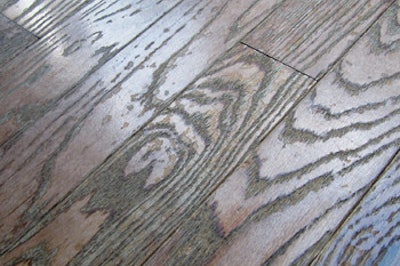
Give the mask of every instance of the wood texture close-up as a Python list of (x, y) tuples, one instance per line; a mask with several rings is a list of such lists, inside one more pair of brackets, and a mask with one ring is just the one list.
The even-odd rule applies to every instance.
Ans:
[[(216, 265), (267, 265), (309, 264), (327, 240), (370, 185), (377, 178), (399, 149), (400, 139), (400, 84), (398, 63), (400, 56), (398, 18), (399, 7), (395, 4), (365, 35), (335, 67), (259, 145), (249, 151), (242, 163), (233, 171), (227, 175), (227, 179), (210, 197), (208, 201), (185, 225), (178, 228), (176, 232), (158, 252), (151, 264), (169, 259), (171, 265), (183, 261), (187, 263), (194, 261)], [(366, 70), (365, 61), (374, 66)], [(200, 228), (193, 229), (193, 223)], [(242, 250), (250, 250), (243, 255)]]
[(111, 0), (64, 1), (36, 0), (0, 0), (0, 206), (0, 265), (377, 265), (397, 265), (400, 261), (400, 235), (398, 218), (400, 130), (400, 1), (388, 0), (337, 1), (243, 0), (117, 1)]
[(9, 20), (8, 18), (1, 14), (0, 15), (0, 66), (5, 64), (20, 53), (26, 48), (28, 47), (36, 41), (37, 41), (37, 37), (23, 28), (13, 21)]
[(400, 260), (400, 214), (399, 210), (400, 194), (400, 156), (397, 156), (395, 160), (366, 195), (348, 219), (341, 225), (340, 229), (328, 243), (323, 251), (314, 262), (314, 265), (336, 265), (341, 264), (372, 265), (376, 264), (385, 265), (396, 265)]

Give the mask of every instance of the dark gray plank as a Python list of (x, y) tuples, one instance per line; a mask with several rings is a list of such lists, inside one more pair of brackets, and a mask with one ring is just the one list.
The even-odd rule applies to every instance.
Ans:
[(9, 61), (13, 58), (17, 56), (25, 49), (35, 42), (38, 38), (18, 25), (1, 14), (0, 15), (0, 66)]

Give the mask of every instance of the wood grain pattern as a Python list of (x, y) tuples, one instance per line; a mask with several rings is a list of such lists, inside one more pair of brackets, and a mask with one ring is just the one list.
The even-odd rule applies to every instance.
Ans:
[(6, 63), (18, 55), (22, 51), (28, 47), (37, 40), (37, 37), (22, 28), (1, 14), (0, 15), (0, 66)]
[(0, 197), (5, 202), (1, 206), (1, 212), (5, 214), (1, 219), (2, 242), (1, 249), (3, 253), (19, 244), (26, 232), (35, 227), (38, 218), (44, 215), (86, 178), (89, 173), (115, 151), (128, 138), (138, 130), (161, 110), (202, 72), (206, 69), (220, 56), (260, 22), (266, 14), (272, 11), (276, 2), (250, 1), (185, 1), (161, 19), (100, 69), (58, 101), (33, 125), (3, 145), (3, 155), (0, 163), (1, 175)]
[(399, 247), (400, 233), (400, 207), (399, 203), (400, 199), (400, 156), (397, 156), (390, 168), (384, 174), (369, 192), (356, 209), (340, 228), (321, 253), (318, 259), (314, 261), (313, 265), (397, 265), (400, 260), (400, 251)]
[(299, 1), (288, 1), (283, 5), (271, 16), (262, 23), (254, 32), (244, 39), (245, 43), (315, 78), (320, 78), (348, 49), (361, 35), (379, 16), (394, 1), (390, 0), (339, 0), (341, 1), (333, 0), (324, 1), (316, 0), (311, 1), (305, 0)]
[(71, 0), (67, 1), (57, 0), (3, 0), (0, 4), (0, 10), (3, 14), (29, 31), (33, 32), (36, 35), (42, 37), (46, 35), (46, 33), (50, 31), (67, 19), (69, 17), (92, 2), (96, 2), (91, 8), (105, 6), (107, 1), (79, 0)]
[(58, 101), (64, 96), (72, 91), (79, 82), (86, 79), (88, 75), (92, 73), (134, 40), (144, 31), (177, 4), (176, 1), (139, 1), (134, 5), (129, 0), (117, 1), (95, 0), (59, 25), (52, 25), (52, 29), (43, 37), (0, 71), (0, 85), (2, 89), (0, 93), (0, 144), (4, 144), (11, 137), (17, 135), (42, 116)]
[(227, 179), (211, 196), (207, 202), (183, 225), (179, 227), (164, 245), (147, 261), (148, 265), (157, 265), (161, 262), (168, 265), (182, 264), (239, 265), (308, 265), (315, 257), (353, 207), (398, 151), (400, 144), (400, 61), (399, 6), (397, 1), (385, 14), (335, 67), (295, 109), (257, 146), (249, 150), (245, 158), (235, 170), (227, 174)]
[[(249, 147), (273, 127), (299, 98), (306, 93), (313, 81), (302, 75), (240, 44), (222, 58), (151, 123), (138, 133), (121, 149), (79, 186), (73, 193), (54, 208), (44, 219), (44, 228), (5, 257), (5, 262), (17, 254), (23, 254), (37, 244), (36, 235), (43, 235), (48, 230), (47, 225), (60, 214), (80, 203), (81, 198), (91, 197), (88, 203), (82, 211), (91, 218), (93, 212), (104, 211), (110, 216), (88, 245), (86, 245), (70, 263), (81, 265), (105, 263), (111, 265), (119, 264), (136, 265), (143, 263), (146, 259), (196, 208), (218, 185), (225, 172), (234, 167)], [(49, 250), (54, 248), (51, 244)]]

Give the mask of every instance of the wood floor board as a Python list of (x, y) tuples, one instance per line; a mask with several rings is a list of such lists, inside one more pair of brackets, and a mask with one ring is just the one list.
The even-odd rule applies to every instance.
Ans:
[[(75, 252), (80, 252), (70, 263), (79, 265), (98, 264), (110, 264), (139, 265), (185, 220), (219, 183), (225, 172), (234, 167), (249, 147), (273, 127), (296, 102), (298, 98), (305, 94), (314, 81), (242, 45), (238, 45), (221, 59), (152, 122), (137, 134), (104, 165), (83, 182), (71, 195), (60, 203), (45, 219), (45, 226), (30, 239), (5, 256), (5, 261), (14, 257), (24, 256), (28, 250), (35, 248), (42, 241), (46, 241), (48, 251), (57, 248), (51, 238), (51, 229), (57, 221), (58, 215), (84, 216), (95, 224), (89, 229), (95, 236), (88, 244)], [(71, 234), (76, 235), (80, 228), (68, 228)], [(79, 244), (81, 237), (76, 237), (76, 243), (70, 243), (71, 246)], [(104, 221), (98, 230), (99, 220)]]
[(350, 0), (333, 0), (323, 1), (315, 0), (311, 1), (302, 0), (300, 1), (286, 1), (273, 15), (269, 17), (248, 36), (244, 39), (244, 43), (265, 53), (298, 70), (318, 79), (326, 72), (371, 25), (394, 0)]
[(71, 0), (67, 1), (57, 0), (8, 0), (0, 2), (0, 9), (3, 14), (37, 36), (42, 37), (67, 18), (72, 16), (81, 9), (93, 2), (95, 2), (97, 7), (103, 6), (103, 9), (106, 3), (105, 1), (81, 0)]
[(0, 70), (0, 85), (2, 89), (0, 93), (0, 144), (22, 131), (46, 113), (52, 105), (69, 92), (83, 80), (133, 41), (177, 4), (183, 2), (169, 1), (160, 2), (153, 0), (145, 2), (140, 1), (134, 6), (129, 0), (113, 1), (96, 0), (53, 29), (47, 34)]
[(319, 255), (312, 265), (397, 265), (400, 260), (400, 250), (399, 246), (400, 234), (400, 156), (397, 156), (394, 161), (357, 207), (347, 220), (343, 224)]
[[(309, 265), (332, 236), (345, 217), (350, 213), (369, 187), (391, 161), (400, 148), (400, 51), (399, 4), (398, 0), (350, 51), (287, 116), (261, 143), (248, 151), (246, 157), (234, 171), (227, 173), (227, 179), (193, 215), (171, 235), (168, 241), (147, 261), (147, 265), (174, 265), (178, 264), (215, 265)], [(399, 196), (393, 192), (392, 197)]]
[[(400, 137), (400, 0), (321, 1), (257, 0), (160, 0), (86, 0), (82, 1), (40, 0), (0, 0), (0, 11), (41, 38), (0, 68), (0, 265), (304, 265), (326, 263), (346, 265), (350, 260), (387, 262), (398, 255), (397, 187)], [(366, 233), (380, 237), (374, 248), (362, 253)], [(377, 217), (386, 217), (391, 224), (373, 223)], [(381, 232), (367, 231), (372, 223)], [(368, 217), (360, 223), (352, 221), (362, 216)], [(388, 207), (377, 212), (372, 206)], [(374, 195), (384, 193), (378, 200)]]
[(0, 67), (6, 63), (19, 54), (25, 49), (34, 43), (38, 38), (31, 33), (25, 30), (21, 27), (1, 14), (0, 15)]
[[(89, 77), (66, 94), (58, 101), (51, 103), (30, 126), (3, 145), (0, 182), (1, 182), (0, 195), (4, 202), (1, 207), (2, 217), (2, 241), (1, 250), (5, 252), (15, 247), (31, 228), (40, 227), (38, 219), (54, 207), (64, 197), (80, 184), (91, 171), (117, 150), (120, 145), (143, 126), (154, 116), (168, 105), (172, 99), (178, 95), (219, 57), (236, 44), (242, 37), (259, 23), (268, 13), (272, 12), (279, 1), (274, 2), (252, 1), (184, 1), (162, 18)], [(42, 94), (38, 99), (42, 101), (51, 86), (45, 86)], [(39, 88), (35, 86), (28, 92), (31, 98)], [(28, 114), (34, 111), (27, 108)]]

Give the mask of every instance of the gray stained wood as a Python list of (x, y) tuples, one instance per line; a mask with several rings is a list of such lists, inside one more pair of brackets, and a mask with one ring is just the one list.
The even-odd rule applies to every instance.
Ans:
[[(316, 86), (260, 144), (249, 150), (239, 166), (227, 174), (227, 179), (209, 198), (205, 204), (188, 219), (150, 259), (148, 265), (202, 264), (217, 265), (309, 265), (346, 216), (399, 150), (400, 140), (400, 87), (399, 71), (400, 49), (399, 7), (397, 2), (338, 63)], [(355, 248), (347, 251), (350, 255), (358, 256)], [(399, 196), (393, 192), (392, 197)]]
[[(102, 210), (102, 215), (108, 218), (96, 236), (72, 262), (78, 264), (99, 264), (103, 262), (110, 264), (141, 264), (195, 208), (222, 180), (223, 174), (229, 170), (255, 140), (275, 125), (300, 96), (306, 93), (313, 81), (302, 75), (251, 50), (244, 46), (237, 46), (223, 57), (203, 76), (190, 87), (152, 122), (137, 134), (103, 166), (88, 178), (82, 184), (72, 195), (61, 202), (46, 219), (52, 220), (54, 215), (81, 203), (82, 198), (91, 197), (87, 207), (87, 219), (91, 220), (99, 215), (96, 211)], [(38, 244), (36, 236), (14, 251), (9, 256), (23, 253), (33, 245)], [(37, 233), (48, 232), (51, 224)], [(137, 250), (146, 245), (146, 250), (141, 252), (131, 252)], [(75, 228), (77, 234), (83, 228)]]
[(4, 16), (0, 13), (0, 66), (5, 64), (13, 58), (15, 57), (32, 44), (37, 40), (37, 37), (31, 33), (25, 30), (13, 21)]
[[(33, 97), (24, 97), (25, 93), (36, 96), (38, 101), (57, 96), (48, 94), (57, 83), (54, 79), (65, 80), (63, 72), (58, 77), (48, 71), (39, 78), (34, 78), (29, 88), (21, 86), (15, 89), (5, 97), (4, 101), (9, 102), (14, 97), (18, 100), (29, 119), (38, 121), (3, 144), (3, 157), (0, 163), (1, 198), (4, 202), (1, 207), (1, 212), (5, 214), (2, 220), (2, 241), (1, 250), (5, 251), (15, 246), (28, 229), (34, 227), (37, 218), (52, 209), (54, 205), (84, 180), (88, 174), (114, 152), (120, 145), (167, 105), (169, 100), (178, 94), (221, 55), (237, 43), (242, 37), (262, 20), (264, 14), (272, 11), (275, 2), (250, 1), (223, 2), (205, 1), (182, 1), (173, 9), (117, 55), (80, 84), (72, 88), (57, 101), (53, 100), (44, 105), (30, 104), (22, 101), (36, 101)], [(8, 118), (2, 128), (9, 133), (9, 124), (14, 125), (13, 115), (4, 107)], [(53, 60), (70, 62), (62, 57), (58, 60), (58, 51), (47, 56)], [(20, 119), (21, 111), (17, 109), (15, 117)], [(243, 25), (229, 29), (239, 21)], [(68, 72), (68, 77), (73, 80), (74, 73)], [(56, 64), (53, 68), (59, 68), (61, 64)], [(196, 67), (188, 68), (186, 64)], [(44, 87), (44, 83), (52, 85)], [(160, 36), (155, 41), (154, 36)], [(86, 69), (82, 67), (76, 70)]]
[[(138, 43), (131, 43), (146, 29), (157, 21), (175, 5), (177, 1), (165, 1), (159, 2), (153, 1), (140, 1), (135, 5), (131, 5), (131, 1), (110, 1), (96, 0), (80, 10), (59, 25), (53, 25), (52, 30), (18, 57), (0, 70), (0, 85), (2, 89), (0, 93), (0, 144), (4, 144), (7, 140), (18, 135), (44, 115), (62, 99), (76, 90), (76, 86), (111, 58), (115, 59), (113, 66), (118, 59), (113, 57), (124, 48), (130, 50), (129, 58), (133, 60), (136, 55), (141, 55), (136, 60), (140, 62), (156, 47), (150, 49), (153, 39), (141, 44), (140, 48)], [(138, 44), (137, 54), (132, 57), (133, 49)], [(119, 72), (111, 72), (114, 77)], [(49, 15), (47, 19), (51, 20), (53, 16)], [(148, 51), (142, 52), (149, 45)], [(164, 34), (170, 36), (173, 32)], [(13, 74), (17, 71), (18, 75)], [(131, 46), (127, 46), (130, 42)]]
[(302, 0), (287, 1), (281, 6), (244, 40), (243, 42), (258, 50), (291, 66), (317, 79), (321, 78), (326, 72), (366, 30), (394, 0), (340, 0), (336, 1)]
[[(398, 1), (374, 24), (393, 1), (353, 1), (349, 4), (326, 1), (307, 3), (291, 1), (196, 1), (192, 0), (172, 1), (21, 1), (2, 3), (3, 13), (42, 38), (0, 70), (0, 202), (0, 264), (11, 265), (117, 265), (202, 265), (308, 264), (322, 253), (344, 221), (399, 150), (400, 101), (399, 86), (399, 10)], [(316, 58), (319, 82), (309, 77), (312, 73), (286, 61), (280, 62), (251, 48), (247, 40), (264, 29), (290, 41), (282, 43), (281, 50), (288, 52), (298, 34), (296, 25), (314, 25), (317, 20), (316, 27), (302, 27), (306, 45), (309, 38), (318, 49)], [(284, 14), (293, 19), (287, 24), (279, 24)], [(333, 28), (338, 36), (325, 37)], [(288, 55), (299, 55), (299, 50), (293, 49)], [(271, 38), (271, 47), (280, 40)]]
[(400, 156), (397, 156), (395, 160), (364, 198), (348, 219), (343, 224), (328, 243), (319, 256), (312, 264), (316, 265), (395, 265), (399, 263), (400, 259), (400, 250), (399, 246), (400, 236), (400, 203)]
[[(78, 11), (88, 6), (88, 14), (92, 11), (100, 13), (108, 8), (117, 7), (118, 5), (117, 1), (113, 2), (89, 0), (71, 0), (67, 1), (57, 0), (2, 0), (0, 3), (0, 9), (3, 14), (34, 34), (41, 37), (58, 26), (66, 26), (64, 25), (59, 25), (68, 18), (74, 15)], [(137, 4), (141, 1), (131, 1), (131, 4)], [(124, 10), (128, 10), (128, 4)], [(150, 4), (154, 4), (153, 0)]]

